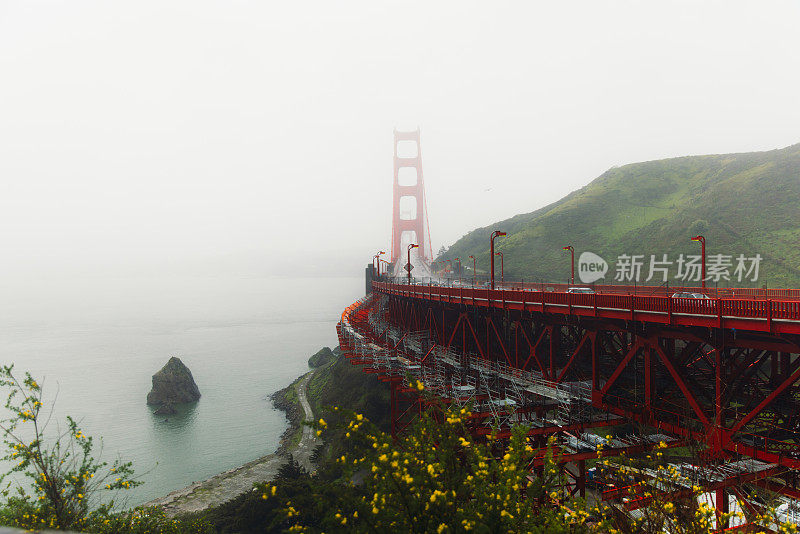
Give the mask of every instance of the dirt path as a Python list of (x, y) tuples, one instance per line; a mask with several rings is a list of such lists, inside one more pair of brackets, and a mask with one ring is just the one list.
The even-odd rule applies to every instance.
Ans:
[[(291, 453), (296, 461), (306, 468), (309, 472), (313, 473), (315, 468), (311, 461), (311, 456), (318, 443), (318, 439), (313, 428), (307, 426), (303, 426), (302, 436), (297, 446)], [(298, 399), (305, 413), (305, 420), (310, 421), (314, 421), (314, 415), (307, 398), (307, 384), (313, 373), (313, 371), (306, 374), (297, 386)]]
[[(172, 492), (164, 497), (148, 502), (144, 506), (162, 506), (168, 516), (174, 516), (178, 514), (200, 511), (210, 507), (217, 506), (245, 492), (252, 490), (254, 483), (271, 480), (288, 460), (287, 456), (272, 454), (255, 460), (241, 466), (219, 474), (206, 480)], [(310, 459), (318, 440), (316, 434), (312, 428), (304, 426), (299, 444), (288, 451), (302, 465), (312, 473), (314, 468)], [(304, 376), (296, 387), (299, 401), (305, 413), (305, 420), (314, 420), (314, 415), (307, 399), (307, 383), (315, 371), (311, 371)]]

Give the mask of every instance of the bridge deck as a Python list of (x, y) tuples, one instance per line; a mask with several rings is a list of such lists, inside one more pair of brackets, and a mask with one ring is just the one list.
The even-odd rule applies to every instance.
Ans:
[(565, 289), (553, 291), (543, 291), (528, 289), (492, 289), (461, 287), (444, 287), (432, 285), (411, 285), (386, 282), (374, 282), (373, 287), (382, 293), (435, 301), (476, 306), (602, 318), (638, 321), (678, 326), (695, 326), (777, 333), (800, 334), (800, 301), (788, 296), (777, 298), (749, 297), (735, 298), (721, 297), (704, 299), (638, 295), (614, 294), (601, 292), (592, 294), (567, 293)]

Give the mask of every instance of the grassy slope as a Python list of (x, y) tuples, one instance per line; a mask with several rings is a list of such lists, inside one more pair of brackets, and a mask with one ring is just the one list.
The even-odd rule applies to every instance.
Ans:
[(324, 408), (338, 406), (361, 413), (378, 425), (384, 428), (388, 428), (388, 387), (377, 379), (377, 375), (364, 373), (362, 367), (353, 365), (337, 350), (333, 361), (318, 369), (309, 382), (307, 390), (309, 402), (315, 413), (321, 413)]
[(587, 250), (600, 254), (612, 266), (619, 254), (669, 254), (673, 262), (679, 253), (698, 254), (699, 246), (688, 239), (701, 232), (708, 240), (708, 254), (753, 255), (758, 252), (764, 257), (759, 285), (800, 287), (800, 172), (800, 144), (767, 152), (686, 157), (632, 164), (609, 170), (583, 188), (544, 208), (472, 231), (453, 245), (443, 258), (477, 256), (480, 271), (488, 265), (488, 235), (495, 228), (507, 231), (509, 235), (496, 249), (504, 252), (507, 277), (565, 282), (569, 268), (568, 255), (560, 247), (572, 243), (577, 255)]

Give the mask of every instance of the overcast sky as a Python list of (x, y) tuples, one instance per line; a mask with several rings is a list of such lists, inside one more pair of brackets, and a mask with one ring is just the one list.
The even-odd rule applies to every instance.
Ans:
[(233, 273), (253, 268), (282, 272), (301, 258), (329, 258), (337, 274), (365, 264), (376, 250), (388, 247), (391, 232), (392, 128), (420, 127), (433, 249), (449, 244), (474, 227), (539, 208), (588, 183), (613, 165), (682, 155), (774, 149), (800, 142), (800, 1), (686, 1), (414, 2), (138, 0), (130, 1), (0, 1), (0, 274), (13, 277), (20, 273), (57, 274), (66, 271), (179, 268), (201, 259)]

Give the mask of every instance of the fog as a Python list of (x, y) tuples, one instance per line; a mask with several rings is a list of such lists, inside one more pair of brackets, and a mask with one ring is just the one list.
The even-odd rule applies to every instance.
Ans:
[(580, 187), (614, 165), (673, 156), (773, 149), (800, 142), (800, 70), (798, 66), (800, 3), (724, 1), (418, 2), (278, 2), (185, 0), (124, 2), (0, 0), (0, 272), (5, 286), (36, 277), (89, 276), (168, 276), (354, 275), (380, 250), (388, 250), (391, 233), (392, 130), (420, 128), (432, 246), (449, 245), (472, 228), (541, 207)]

